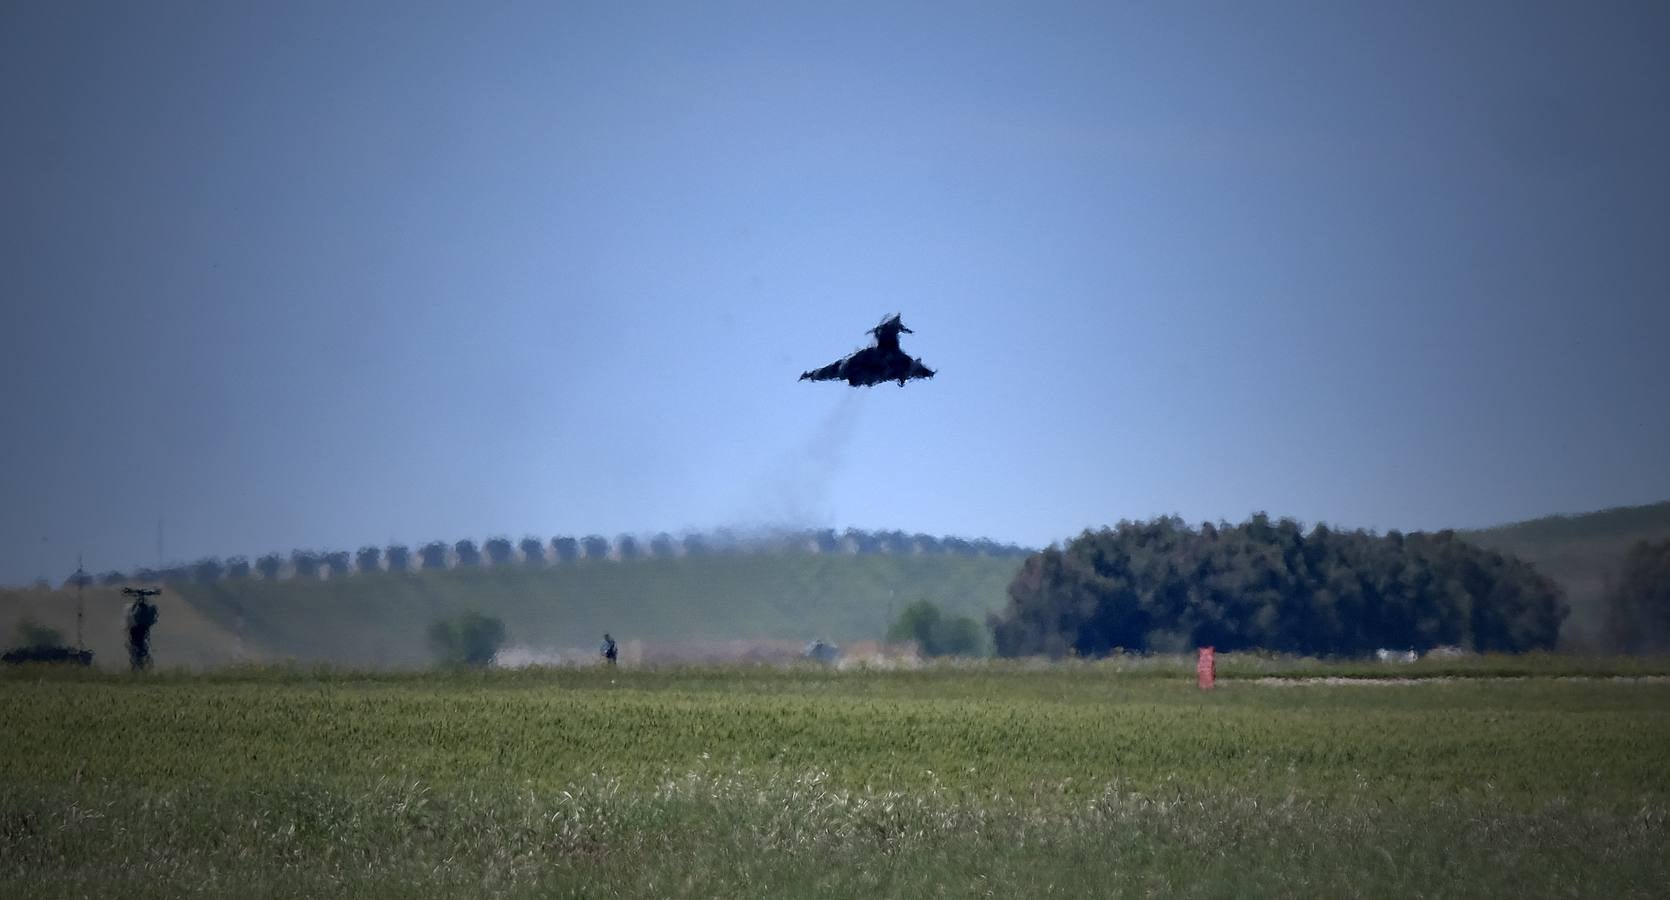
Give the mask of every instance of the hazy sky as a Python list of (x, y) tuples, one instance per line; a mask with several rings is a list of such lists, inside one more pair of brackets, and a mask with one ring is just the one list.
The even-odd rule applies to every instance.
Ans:
[[(473, 537), (636, 532), (767, 524), (908, 529), (1039, 545), (1127, 517), (1242, 518), (1252, 510), (1385, 530), (1467, 526), (1670, 498), (1670, 5), (1562, 2), (949, 4), (6, 2), (0, 5), (0, 370), (5, 389), (0, 583), (64, 577), (81, 550), (94, 570), (157, 564), (159, 519), (169, 559)], [(862, 346), (866, 329), (894, 310), (916, 331), (903, 344), (941, 374), (906, 388), (797, 383), (796, 375)]]

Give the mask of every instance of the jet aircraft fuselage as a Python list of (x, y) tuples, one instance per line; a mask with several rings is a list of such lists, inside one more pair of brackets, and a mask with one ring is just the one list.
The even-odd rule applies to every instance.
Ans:
[(893, 315), (868, 332), (875, 337), (875, 346), (863, 348), (844, 358), (828, 365), (802, 373), (799, 380), (844, 380), (851, 386), (869, 386), (894, 380), (902, 387), (908, 380), (934, 377), (935, 372), (924, 365), (921, 360), (910, 356), (900, 348), (899, 333), (914, 333), (904, 326), (899, 315)]

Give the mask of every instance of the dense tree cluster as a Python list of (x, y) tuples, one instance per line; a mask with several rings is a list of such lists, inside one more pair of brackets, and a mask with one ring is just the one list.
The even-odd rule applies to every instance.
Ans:
[(1638, 542), (1625, 558), (1617, 581), (1609, 586), (1605, 597), (1606, 627), (1610, 643), (1617, 650), (1628, 653), (1670, 653), (1670, 538), (1656, 543)]
[(1009, 588), (1009, 607), (989, 621), (997, 651), (1002, 655), (1097, 656), (1116, 651), (1172, 651), (1210, 645), (1226, 651), (1255, 648), (1315, 655), (1358, 655), (1383, 647), (1425, 649), (1447, 644), (1484, 652), (1553, 648), (1567, 610), (1558, 585), (1518, 559), (1477, 547), (1448, 532), (1378, 535), (1362, 531), (1334, 531), (1320, 524), (1307, 534), (1292, 520), (1273, 521), (1261, 514), (1237, 526), (1204, 524), (1197, 530), (1172, 517), (1085, 533), (1062, 548), (1051, 548), (1028, 558)]

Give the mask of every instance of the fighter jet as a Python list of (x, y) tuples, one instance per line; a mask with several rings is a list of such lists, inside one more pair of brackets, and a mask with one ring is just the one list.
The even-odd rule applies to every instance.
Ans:
[(919, 378), (933, 378), (935, 372), (901, 350), (899, 343), (899, 333), (914, 333), (903, 325), (900, 315), (895, 314), (883, 320), (881, 324), (869, 330), (875, 339), (875, 346), (863, 348), (838, 361), (802, 374), (799, 380), (844, 380), (851, 386), (871, 386), (888, 381), (896, 381), (901, 387), (909, 380)]

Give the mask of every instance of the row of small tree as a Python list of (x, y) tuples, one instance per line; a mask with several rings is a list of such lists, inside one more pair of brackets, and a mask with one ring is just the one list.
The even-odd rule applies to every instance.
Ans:
[(1451, 644), (1468, 650), (1513, 652), (1554, 647), (1567, 610), (1559, 586), (1523, 561), (1470, 544), (1450, 532), (1377, 535), (1366, 531), (1336, 531), (1320, 524), (1307, 533), (1293, 520), (1258, 515), (1239, 525), (1206, 524), (1194, 529), (1175, 517), (1120, 524), (1115, 528), (1085, 533), (1061, 548), (1051, 548), (1028, 558), (1011, 584), (1007, 609), (989, 620), (995, 647), (1000, 655), (1098, 656), (1117, 651), (1172, 651), (1208, 645), (1227, 651), (1255, 648), (1311, 655), (1358, 655), (1380, 648), (1426, 649)]
[(517, 542), (498, 535), (479, 544), (467, 538), (450, 544), (435, 540), (414, 549), (404, 544), (361, 547), (357, 552), (296, 550), (286, 555), (271, 553), (252, 560), (246, 557), (206, 558), (190, 564), (157, 569), (143, 568), (127, 573), (112, 570), (96, 577), (72, 575), (65, 583), (119, 585), (134, 582), (210, 583), (226, 579), (260, 578), (274, 580), (292, 575), (305, 578), (336, 577), (380, 571), (400, 572), (465, 567), (518, 565), (541, 566), (587, 560), (668, 558), (742, 552), (949, 554), (961, 556), (1021, 557), (1029, 550), (984, 539), (973, 540), (901, 532), (823, 529), (750, 538), (723, 531), (709, 534), (691, 533), (678, 538), (665, 532), (646, 539), (625, 533), (613, 539), (594, 534), (582, 537), (524, 538)]

